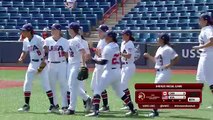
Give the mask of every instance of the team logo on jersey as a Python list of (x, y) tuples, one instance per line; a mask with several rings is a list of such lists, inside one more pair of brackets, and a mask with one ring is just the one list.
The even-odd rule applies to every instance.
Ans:
[(28, 47), (28, 51), (33, 51), (38, 50), (38, 47), (35, 45), (30, 46)]
[(63, 51), (63, 47), (58, 45), (54, 45), (56, 46), (49, 46), (49, 51)]

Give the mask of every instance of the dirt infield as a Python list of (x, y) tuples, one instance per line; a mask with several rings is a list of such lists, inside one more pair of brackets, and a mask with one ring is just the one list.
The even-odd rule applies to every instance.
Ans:
[[(196, 74), (196, 70), (172, 70), (173, 74)], [(25, 70), (28, 68), (26, 67), (0, 67), (0, 70)], [(144, 72), (142, 73), (146, 72), (150, 73), (154, 73), (156, 71), (153, 69), (138, 69), (135, 71), (139, 73)], [(91, 71), (93, 71), (93, 68), (90, 68), (92, 69), (88, 69)]]
[(12, 88), (17, 87), (22, 87), (23, 86), (23, 82), (17, 81), (12, 81), (0, 80), (0, 89)]

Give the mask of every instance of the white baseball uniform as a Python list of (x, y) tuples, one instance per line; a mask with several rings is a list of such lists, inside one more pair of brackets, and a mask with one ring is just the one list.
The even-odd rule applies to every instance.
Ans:
[(80, 41), (81, 37), (78, 35), (77, 34), (74, 38), (69, 40), (69, 51), (68, 66), (69, 78), (68, 83), (70, 94), (70, 104), (68, 109), (73, 110), (75, 110), (77, 101), (77, 97), (79, 93), (85, 102), (89, 97), (90, 96), (86, 95), (84, 90), (80, 87), (81, 81), (78, 80), (77, 77), (80, 70), (81, 64), (82, 56), (80, 51), (84, 49), (84, 48), (79, 41)]
[[(86, 53), (86, 54), (90, 54), (90, 52), (88, 42), (82, 39), (79, 39), (81, 44), (84, 49)], [(85, 92), (85, 88), (84, 81), (81, 81), (80, 86)], [(80, 95), (83, 99), (83, 96), (85, 96), (84, 92), (83, 95), (81, 92)], [(82, 63), (82, 60), (81, 61)]]
[(172, 72), (171, 74), (171, 69), (168, 69), (162, 68), (166, 65), (171, 63), (171, 60), (175, 59), (178, 55), (170, 46), (166, 45), (162, 46), (160, 46), (157, 51), (155, 57), (156, 64), (155, 65), (156, 72), (155, 83), (165, 83), (169, 82)]
[(128, 59), (122, 56), (121, 59), (122, 63), (121, 78), (122, 90), (124, 90), (128, 88), (128, 82), (131, 78), (134, 75), (135, 71), (136, 68), (134, 63), (135, 59), (134, 60), (135, 52), (135, 47), (132, 41), (130, 40), (127, 42), (123, 41), (121, 44), (121, 53), (124, 53), (131, 54), (131, 57)]
[[(22, 50), (29, 53), (30, 57), (31, 60), (26, 73), (25, 78), (24, 86), (23, 88), (24, 92), (27, 91), (31, 91), (32, 87), (32, 82), (34, 78), (34, 77), (37, 73), (37, 71), (39, 67), (44, 56), (44, 52), (43, 47), (44, 42), (43, 38), (37, 35), (33, 35), (33, 38), (30, 40), (27, 38), (24, 39), (23, 44), (23, 48)], [(47, 67), (45, 67), (40, 74), (41, 79), (41, 83), (45, 91), (49, 91), (51, 90), (50, 88), (48, 75), (47, 71)]]
[(125, 94), (122, 89), (121, 86), (120, 80), (121, 78), (120, 59), (120, 52), (118, 44), (114, 42), (112, 42), (108, 44), (104, 47), (102, 54), (102, 57), (96, 59), (103, 59), (108, 61), (106, 65), (101, 65), (104, 66), (104, 69), (99, 81), (98, 86), (95, 87), (94, 91), (94, 95), (100, 95), (110, 84), (116, 93), (120, 98)]
[[(212, 63), (213, 57), (213, 46), (207, 48), (203, 48), (201, 51), (203, 52), (200, 54), (199, 64), (198, 62), (197, 74), (196, 77), (197, 81), (202, 83), (207, 82), (208, 86), (213, 85), (213, 73), (212, 75), (213, 67), (213, 61)], [(203, 27), (201, 30), (199, 37), (198, 37), (200, 45), (203, 45), (210, 41), (211, 38), (213, 38), (213, 27), (211, 26), (205, 26), (207, 27)]]
[[(93, 72), (91, 83), (91, 87), (93, 91), (94, 89), (94, 87), (98, 86), (98, 82), (100, 79), (103, 72), (104, 67), (100, 65), (96, 64), (95, 63), (95, 68)], [(100, 50), (101, 51), (101, 55), (104, 48), (107, 44), (105, 40), (106, 39), (100, 39), (98, 43), (96, 48)], [(96, 54), (94, 58), (96, 59), (99, 58)]]
[(60, 84), (61, 93), (62, 99), (62, 107), (64, 107), (68, 106), (67, 97), (68, 86), (67, 81), (66, 74), (67, 66), (66, 59), (64, 54), (69, 51), (68, 50), (69, 46), (68, 45), (68, 40), (62, 37), (59, 40), (55, 41), (52, 36), (45, 39), (45, 44), (43, 45), (48, 47), (48, 70), (50, 82), (50, 85), (52, 89), (54, 98), (54, 103), (55, 105), (59, 103), (58, 102), (56, 96), (56, 81), (58, 80)]

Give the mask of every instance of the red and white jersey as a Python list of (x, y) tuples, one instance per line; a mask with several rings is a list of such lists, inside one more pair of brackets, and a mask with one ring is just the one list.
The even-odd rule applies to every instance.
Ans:
[[(199, 37), (198, 37), (200, 45), (203, 45), (210, 41), (211, 38), (213, 38), (213, 26), (205, 26), (207, 27), (203, 27), (201, 30)], [(204, 48), (200, 51), (205, 51), (206, 53), (213, 52), (213, 46), (207, 48)]]
[[(106, 39), (100, 39), (98, 43), (96, 48), (99, 49), (100, 49), (101, 52), (101, 54), (104, 48), (107, 44), (105, 40)], [(98, 56), (96, 54), (94, 58), (98, 58)]]
[(104, 48), (103, 50), (101, 59), (109, 60), (108, 61), (106, 65), (105, 64), (105, 69), (113, 69), (117, 68), (115, 69), (120, 69), (120, 56), (119, 45), (117, 43), (113, 42), (112, 42), (108, 44), (104, 47)]
[(78, 34), (77, 36), (76, 36), (72, 39), (68, 40), (69, 44), (68, 43), (69, 47), (69, 51), (68, 55), (69, 53), (68, 57), (69, 55), (68, 59), (69, 63), (73, 64), (78, 63), (76, 64), (80, 64), (80, 63), (82, 60), (82, 56), (80, 51), (83, 49), (84, 49), (84, 48), (79, 41), (81, 40), (78, 40), (82, 38), (79, 38)]
[(172, 61), (175, 57), (179, 56), (178, 55), (170, 46), (166, 45), (163, 46), (158, 48), (158, 49), (155, 56), (155, 62), (156, 60), (155, 68), (158, 69), (159, 69), (166, 65), (171, 63), (171, 59)]
[(31, 60), (32, 59), (39, 59), (43, 58), (44, 54), (44, 50), (43, 48), (44, 42), (43, 38), (37, 35), (33, 35), (33, 37), (30, 41), (28, 38), (25, 38), (23, 42), (23, 46), (22, 50), (25, 52), (29, 52)]
[(122, 62), (128, 62), (128, 64), (131, 63), (129, 64), (134, 63), (135, 59), (134, 60), (135, 52), (135, 47), (132, 41), (130, 40), (127, 42), (123, 41), (121, 44), (121, 53), (131, 54), (131, 57), (128, 59), (124, 57), (121, 57)]
[(57, 62), (61, 62), (66, 60), (65, 55), (66, 52), (68, 52), (68, 48), (69, 48), (68, 44), (68, 40), (62, 37), (59, 40), (55, 41), (52, 36), (45, 39), (44, 47), (45, 46), (47, 46), (49, 51), (48, 54), (48, 61)]

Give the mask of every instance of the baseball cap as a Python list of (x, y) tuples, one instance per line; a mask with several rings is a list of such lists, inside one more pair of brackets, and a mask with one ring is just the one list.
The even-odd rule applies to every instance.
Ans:
[(21, 29), (20, 27), (20, 30), (25, 31), (33, 31), (33, 27), (31, 23), (26, 23), (28, 24), (24, 24), (22, 27)]
[(204, 18), (202, 19), (209, 21), (211, 20), (211, 16), (207, 13), (202, 13), (200, 16), (200, 18)]
[(96, 30), (105, 32), (110, 29), (109, 28), (107, 25), (103, 24), (99, 26)]
[(113, 31), (108, 30), (107, 32), (106, 30), (106, 36), (113, 38), (115, 40), (117, 36), (117, 34)]
[(170, 38), (168, 34), (164, 33), (160, 34), (160, 37), (159, 38), (165, 41), (170, 41)]
[(67, 27), (67, 28), (75, 30), (79, 30), (80, 28), (80, 26), (78, 22), (71, 22)]
[(121, 34), (123, 34), (121, 35), (125, 34), (129, 36), (132, 36), (132, 31), (128, 29), (124, 29), (126, 30), (123, 30)]
[(62, 26), (58, 23), (54, 23), (51, 27), (51, 29), (57, 30), (61, 30), (62, 28)]

